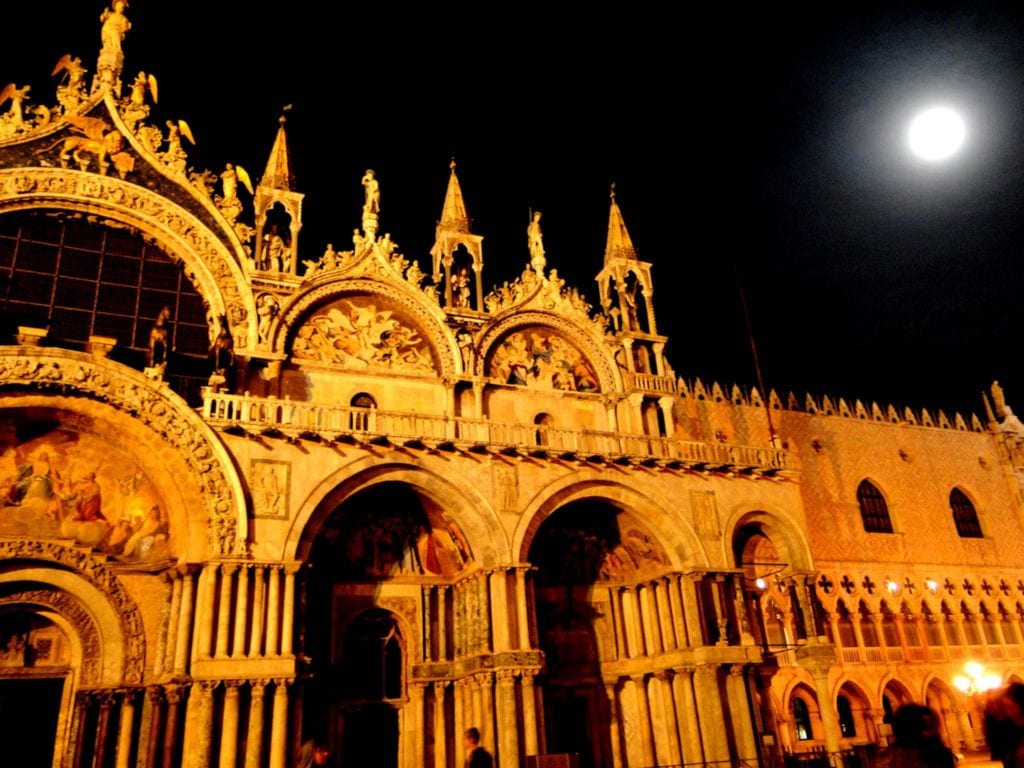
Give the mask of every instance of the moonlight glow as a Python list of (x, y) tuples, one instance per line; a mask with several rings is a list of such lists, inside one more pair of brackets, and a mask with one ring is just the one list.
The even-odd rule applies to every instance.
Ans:
[(955, 154), (963, 144), (966, 132), (964, 122), (958, 113), (947, 107), (932, 107), (918, 114), (911, 123), (908, 132), (908, 139), (911, 150), (921, 159), (934, 162), (944, 160)]

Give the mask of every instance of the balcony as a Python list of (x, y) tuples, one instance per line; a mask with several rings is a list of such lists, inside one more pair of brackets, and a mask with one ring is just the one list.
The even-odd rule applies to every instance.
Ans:
[(626, 392), (635, 391), (672, 395), (676, 393), (677, 385), (674, 377), (623, 371), (623, 381)]
[(313, 434), (323, 439), (346, 438), (365, 441), (382, 438), (400, 444), (413, 441), (464, 448), (531, 453), (540, 451), (558, 455), (570, 454), (583, 458), (599, 457), (609, 461), (621, 459), (660, 462), (699, 470), (775, 474), (786, 468), (786, 452), (780, 449), (703, 442), (590, 430), (578, 430), (468, 418), (440, 416), (219, 393), (204, 390), (200, 413), (211, 426), (222, 427), (238, 426), (256, 432), (273, 428), (288, 437)]

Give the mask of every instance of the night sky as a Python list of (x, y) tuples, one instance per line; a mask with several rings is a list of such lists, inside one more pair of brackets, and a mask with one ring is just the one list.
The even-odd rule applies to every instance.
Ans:
[[(284, 3), (268, 16), (252, 4), (225, 0), (204, 5), (132, 0), (124, 79), (141, 69), (156, 74), (161, 92), (152, 119), (187, 119), (197, 139), (191, 164), (219, 172), (228, 161), (261, 175), (283, 105), (290, 104), (289, 131), (300, 191), (307, 193), (299, 259), (317, 258), (329, 240), (343, 248), (360, 219), (362, 171), (374, 167), (381, 185), (381, 227), (425, 270), (453, 155), (476, 233), (484, 236), (485, 287), (516, 276), (528, 262), (525, 231), (531, 209), (542, 211), (547, 263), (596, 302), (594, 276), (601, 269), (611, 182), (641, 258), (654, 264), (657, 328), (671, 339), (668, 356), (679, 375), (748, 388), (756, 382), (737, 285), (744, 289), (767, 385), (779, 390), (980, 413), (980, 391), (999, 378), (1011, 404), (1024, 413), (1024, 302), (1020, 301), (1024, 205), (1024, 12), (1019, 3), (830, 3), (807, 14), (773, 3), (754, 11), (729, 3), (710, 10), (574, 7), (571, 16), (553, 6), (422, 6)], [(6, 4), (0, 82), (32, 83), (34, 103), (55, 104), (51, 68), (68, 51), (95, 70), (101, 1)], [(926, 167), (905, 150), (904, 129), (915, 109), (939, 101), (958, 107), (968, 123), (968, 143), (954, 161)]]

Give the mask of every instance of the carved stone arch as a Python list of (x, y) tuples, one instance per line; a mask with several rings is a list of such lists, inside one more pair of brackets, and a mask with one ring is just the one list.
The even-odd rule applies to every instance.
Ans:
[(908, 701), (916, 700), (910, 686), (904, 681), (891, 672), (886, 672), (879, 681), (876, 693), (879, 704), (881, 707), (882, 698), (885, 694), (886, 690), (891, 687), (901, 695)]
[(271, 354), (284, 357), (291, 356), (291, 346), (295, 333), (315, 309), (336, 300), (351, 296), (378, 296), (398, 306), (413, 319), (436, 355), (438, 369), (437, 374), (442, 378), (449, 379), (462, 372), (462, 360), (453, 331), (445, 324), (443, 312), (436, 306), (431, 306), (403, 286), (396, 286), (365, 278), (356, 277), (318, 285), (307, 291), (296, 296), (282, 309), (276, 326), (272, 328), (270, 342)]
[(843, 672), (837, 679), (832, 686), (832, 699), (836, 699), (844, 687), (851, 689), (866, 702), (871, 702), (871, 697), (865, 684), (848, 672)]
[[(75, 410), (75, 401), (87, 400), (98, 401), (132, 418), (133, 422), (145, 427), (149, 436), (169, 450), (169, 455), (179, 457), (193, 484), (204, 515), (201, 522), (209, 535), (205, 551), (215, 555), (231, 555), (243, 551), (247, 532), (245, 496), (230, 454), (211, 428), (176, 394), (134, 370), (107, 359), (68, 350), (38, 348), (29, 355), (21, 347), (0, 347), (0, 407), (15, 408), (31, 406)], [(193, 545), (191, 556), (202, 558), (205, 552)]]
[(768, 538), (775, 547), (783, 562), (787, 564), (787, 572), (810, 572), (815, 569), (809, 545), (800, 528), (788, 515), (780, 510), (766, 510), (762, 504), (755, 508), (746, 504), (733, 510), (724, 524), (723, 546), (733, 546), (733, 553), (739, 537), (743, 535), (744, 530), (757, 530)]
[(699, 569), (706, 567), (710, 561), (697, 535), (688, 522), (671, 512), (672, 506), (658, 501), (620, 481), (613, 482), (593, 471), (580, 471), (569, 477), (558, 480), (541, 489), (526, 505), (512, 538), (511, 553), (520, 562), (527, 562), (532, 543), (543, 522), (558, 510), (571, 502), (585, 500), (607, 501), (630, 512), (651, 531), (670, 558), (670, 569), (680, 570), (687, 566)]
[(46, 585), (26, 584), (24, 589), (18, 589), (19, 585), (13, 585), (9, 592), (3, 589), (6, 585), (0, 581), (0, 610), (12, 608), (26, 610), (50, 620), (62, 630), (72, 647), (71, 657), (78, 672), (78, 684), (85, 687), (98, 687), (105, 682), (115, 684), (119, 682), (119, 676), (112, 680), (104, 680), (100, 668), (102, 642), (95, 620), (80, 600), (69, 592), (43, 588), (29, 588)]
[(197, 216), (156, 191), (117, 178), (71, 169), (49, 167), (0, 169), (0, 213), (27, 210), (60, 210), (104, 218), (136, 229), (157, 243), (165, 253), (185, 265), (185, 274), (208, 305), (210, 314), (228, 317), (238, 352), (254, 349), (257, 340), (255, 302), (242, 268), (237, 244), (231, 246)]
[(559, 332), (574, 345), (591, 366), (598, 379), (599, 392), (607, 393), (622, 390), (621, 379), (609, 353), (604, 349), (589, 329), (553, 314), (534, 310), (505, 313), (479, 335), (479, 348), (481, 358), (484, 362), (484, 374), (497, 346), (508, 335), (519, 329), (529, 327), (546, 327)]
[(445, 509), (467, 537), (474, 561), (484, 568), (510, 561), (506, 537), (495, 512), (476, 488), (453, 474), (443, 477), (428, 469), (409, 463), (402, 463), (374, 457), (364, 457), (342, 468), (319, 484), (310, 494), (294, 518), (280, 556), (305, 561), (322, 524), (340, 504), (358, 492), (379, 484), (389, 482), (403, 483)]
[(73, 626), (91, 624), (100, 639), (96, 666), (92, 671), (97, 682), (116, 684), (142, 682), (145, 667), (146, 641), (141, 612), (115, 573), (98, 558), (78, 548), (65, 547), (53, 542), (22, 539), (0, 539), (0, 559), (5, 563), (0, 570), (0, 595), (4, 585), (10, 585), (10, 594), (29, 594), (36, 603), (47, 605), (66, 617)]

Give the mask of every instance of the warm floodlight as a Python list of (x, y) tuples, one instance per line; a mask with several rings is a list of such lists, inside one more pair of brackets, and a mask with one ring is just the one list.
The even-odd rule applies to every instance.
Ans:
[(909, 127), (908, 134), (909, 146), (914, 154), (925, 161), (935, 162), (947, 159), (956, 153), (963, 144), (966, 134), (965, 124), (958, 113), (948, 107), (940, 106), (927, 109), (916, 116)]

